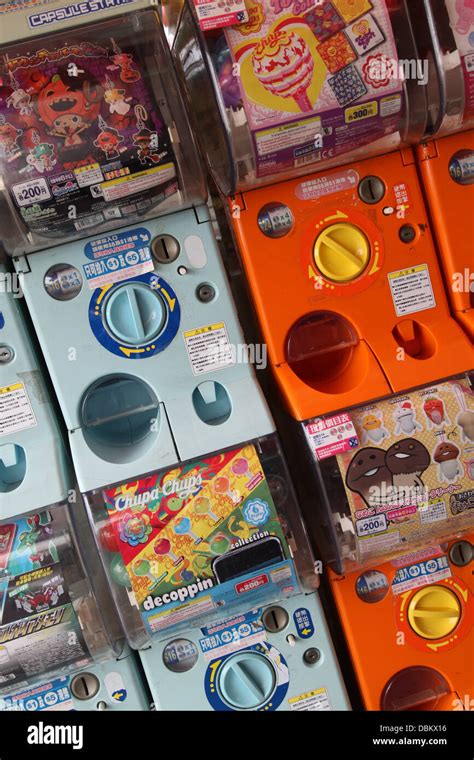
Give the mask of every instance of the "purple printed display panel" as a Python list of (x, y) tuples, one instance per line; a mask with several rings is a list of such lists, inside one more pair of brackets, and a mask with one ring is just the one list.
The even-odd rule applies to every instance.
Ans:
[(3, 72), (0, 85), (0, 169), (17, 211), (27, 228), (40, 235), (60, 237), (144, 212), (177, 191), (176, 166), (167, 128), (151, 87), (144, 59), (144, 48), (139, 39), (134, 42), (94, 33), (94, 27), (88, 27), (66, 41), (50, 37), (4, 51), (2, 56)]

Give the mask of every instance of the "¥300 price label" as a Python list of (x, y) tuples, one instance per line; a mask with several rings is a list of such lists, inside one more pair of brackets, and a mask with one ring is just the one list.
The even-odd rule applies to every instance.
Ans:
[(34, 203), (45, 201), (51, 198), (51, 193), (45, 178), (39, 178), (37, 179), (14, 185), (12, 189), (17, 204), (21, 207), (30, 205)]

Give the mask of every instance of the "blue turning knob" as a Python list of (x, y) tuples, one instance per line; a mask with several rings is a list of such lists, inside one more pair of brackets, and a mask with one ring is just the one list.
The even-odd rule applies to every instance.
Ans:
[(218, 687), (222, 698), (231, 708), (242, 710), (256, 709), (270, 698), (275, 688), (276, 682), (276, 672), (270, 660), (262, 654), (246, 651), (231, 656), (222, 667), (219, 673)]
[(155, 338), (163, 329), (166, 319), (166, 309), (161, 296), (146, 285), (141, 283), (134, 282), (125, 284), (114, 291), (109, 298), (104, 309), (104, 320), (108, 329), (118, 340), (133, 346), (144, 344)]

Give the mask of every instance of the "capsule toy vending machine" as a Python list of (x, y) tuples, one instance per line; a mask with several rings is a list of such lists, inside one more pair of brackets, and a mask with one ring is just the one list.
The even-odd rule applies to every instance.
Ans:
[[(236, 611), (244, 616), (243, 639), (251, 620), (252, 646), (260, 646), (255, 678), (264, 678), (263, 698), (249, 703), (223, 696), (222, 702), (209, 702), (205, 688), (206, 656), (187, 678), (196, 684), (185, 707), (222, 709), (287, 707), (302, 709), (348, 708), (345, 689), (316, 593), (317, 579), (309, 548), (302, 538), (300, 551), (305, 569), (304, 588), (312, 593), (303, 595), (276, 504), (283, 503), (296, 510), (274, 425), (250, 364), (238, 352), (245, 346), (211, 223), (204, 183), (173, 75), (171, 58), (156, 11), (135, 6), (133, 12), (90, 27), (67, 27), (68, 38), (92, 40), (105, 52), (88, 94), (96, 86), (95, 107), (103, 108), (100, 92), (125, 71), (131, 82), (146, 81), (155, 96), (138, 126), (135, 121), (141, 99), (132, 88), (123, 88), (121, 109), (130, 114), (132, 136), (136, 143), (130, 155), (151, 168), (166, 162), (164, 195), (138, 219), (136, 202), (131, 223), (121, 205), (115, 215), (113, 231), (97, 218), (84, 240), (68, 240), (70, 226), (47, 248), (36, 249), (23, 234), (18, 247), (9, 246), (65, 421), (79, 486), (94, 521), (99, 513), (98, 545), (132, 647), (145, 649), (165, 631), (206, 619), (211, 623)], [(154, 644), (141, 655), (156, 705), (181, 707), (183, 695), (178, 684), (170, 691), (164, 680), (168, 672), (162, 661), (163, 644)], [(252, 605), (277, 601), (282, 650), (295, 644), (294, 665), (272, 665), (260, 612), (250, 613)], [(117, 148), (113, 166), (126, 177), (134, 175)], [(144, 147), (134, 136), (143, 131), (156, 134)], [(86, 69), (68, 47), (67, 62)], [(94, 180), (106, 196), (108, 178)], [(130, 28), (134, 29), (135, 58), (130, 50)], [(46, 44), (36, 39), (25, 42), (25, 48)], [(65, 74), (55, 69), (52, 78), (56, 84)], [(99, 214), (109, 213), (101, 195)], [(116, 61), (115, 43), (126, 60)], [(16, 37), (28, 36), (25, 22)], [(11, 42), (5, 48), (11, 61)], [(285, 599), (300, 592), (293, 602)]]
[(297, 508), (291, 483), (274, 435), (175, 465), (142, 478), (86, 495), (118, 609), (130, 619), (127, 628), (129, 643), (138, 649), (157, 710), (273, 711), (278, 710), (346, 710), (350, 707), (319, 598), (312, 554)]
[[(54, 409), (28, 329), (21, 303), (21, 281), (2, 264), (0, 271), (0, 561), (0, 709), (30, 711), (84, 709), (148, 709), (150, 700), (132, 652), (126, 647), (123, 632), (112, 606), (100, 587), (100, 569), (82, 503), (72, 503), (74, 484)], [(81, 542), (88, 538), (95, 581), (90, 581), (77, 547), (75, 525), (80, 525)], [(45, 478), (45, 461), (49, 470)]]
[[(331, 547), (325, 557), (330, 569), (330, 582), (351, 652), (364, 703), (370, 710), (471, 710), (474, 670), (472, 662), (473, 630), (472, 562), (473, 558), (473, 405), (472, 376), (464, 375), (400, 394), (392, 395), (331, 416), (318, 418), (303, 428), (313, 454), (321, 496), (318, 510), (314, 510), (311, 530), (322, 546)], [(366, 632), (377, 630), (377, 637), (372, 641)]]
[(447, 1), (437, 4), (426, 1), (430, 24), (425, 40), (426, 49), (436, 64), (433, 78), (436, 84), (431, 100), (435, 105), (427, 139), (417, 150), (418, 166), (429, 210), (453, 313), (472, 341), (474, 337), (474, 280), (472, 272), (472, 240), (474, 229), (471, 211), (474, 201), (474, 15), (468, 3)]
[[(473, 366), (472, 344), (451, 314), (412, 149), (405, 147), (422, 139), (428, 124), (428, 88), (423, 64), (417, 72), (404, 71), (403, 58), (418, 60), (410, 6), (404, 3), (340, 3), (335, 1), (310, 8), (268, 8), (256, 3), (247, 6), (250, 19), (229, 29), (207, 31), (188, 5), (183, 11), (173, 47), (191, 113), (208, 112), (224, 129), (200, 131), (201, 147), (220, 190), (228, 196), (231, 222), (277, 385), (293, 420), (300, 451), (307, 451), (304, 508), (310, 534), (324, 556), (366, 707), (370, 709), (463, 709), (472, 682), (468, 654), (470, 645), (471, 543), (465, 536), (472, 530), (471, 438), (463, 429), (472, 417), (472, 393), (467, 373)], [(366, 494), (372, 485), (386, 484), (380, 502), (358, 504), (356, 519), (344, 506), (348, 494), (334, 487), (339, 480), (347, 490), (345, 471), (323, 471), (318, 461), (344, 453), (361, 466), (359, 488)], [(430, 475), (426, 489), (420, 479), (404, 500), (392, 482), (401, 483), (385, 462), (390, 446), (394, 461), (406, 475), (403, 463), (419, 455)], [(291, 112), (311, 113), (315, 131), (297, 148), (301, 122), (290, 123)], [(340, 536), (362, 547), (355, 565), (345, 564), (351, 549), (333, 549)], [(404, 584), (404, 579), (436, 571), (444, 585), (439, 595), (437, 583)], [(332, 97), (340, 98), (338, 120), (331, 122), (325, 110)], [(366, 634), (370, 630), (381, 630), (376, 660)], [(274, 129), (272, 110), (288, 111), (288, 123)], [(361, 129), (367, 136), (367, 146), (356, 151)], [(378, 126), (383, 128), (382, 144), (374, 139)], [(352, 413), (355, 405), (363, 416), (360, 425)], [(353, 122), (357, 125), (353, 144), (349, 141)], [(308, 35), (318, 39), (315, 54)], [(369, 566), (366, 576), (354, 569)], [(203, 84), (210, 75), (206, 98)], [(377, 600), (378, 578), (383, 588)], [(414, 587), (421, 591), (413, 603)], [(286, 136), (297, 127), (285, 146)]]

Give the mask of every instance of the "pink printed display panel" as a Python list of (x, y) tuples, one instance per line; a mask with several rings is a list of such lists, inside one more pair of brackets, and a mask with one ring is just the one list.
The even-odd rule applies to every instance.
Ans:
[(274, 0), (270, 3), (248, 2), (249, 21), (225, 31), (240, 94), (240, 102), (236, 101), (236, 82), (221, 74), (220, 79), (225, 103), (235, 109), (244, 108), (255, 152), (258, 177), (269, 176), (279, 171), (331, 159), (399, 131), (404, 107), (397, 52), (386, 3), (364, 0), (341, 0), (291, 3)]

